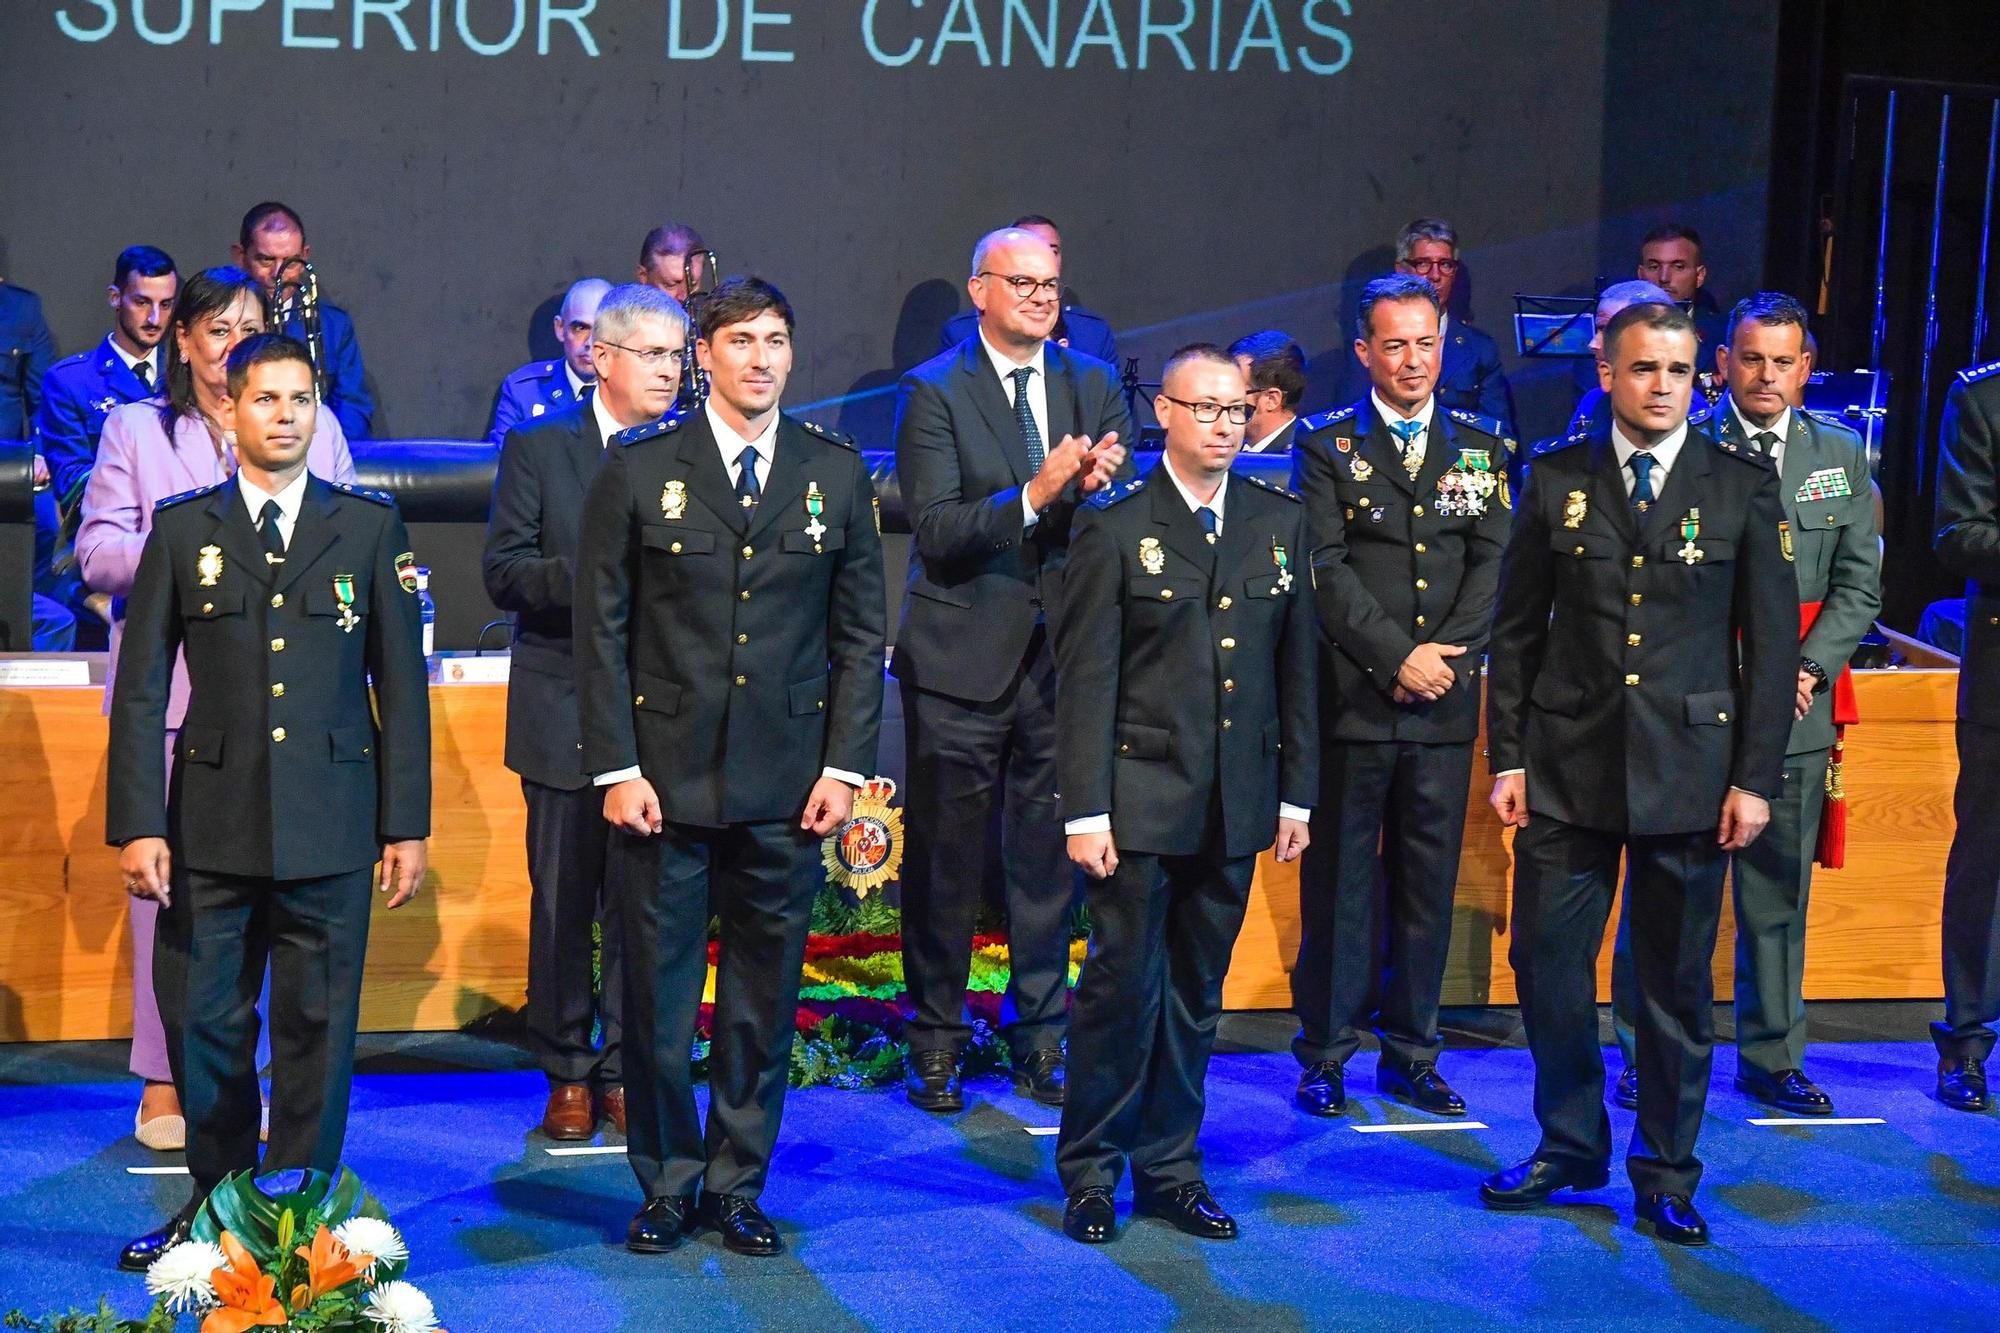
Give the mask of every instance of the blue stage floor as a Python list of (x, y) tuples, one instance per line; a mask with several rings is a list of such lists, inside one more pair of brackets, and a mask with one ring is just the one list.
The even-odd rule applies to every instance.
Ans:
[[(1526, 1216), (1486, 1213), (1472, 1193), (1480, 1177), (1533, 1148), (1528, 1062), (1509, 1011), (1462, 1012), (1443, 1068), (1487, 1130), (1357, 1133), (1357, 1125), (1433, 1122), (1375, 1096), (1370, 1051), (1350, 1063), (1350, 1116), (1319, 1122), (1291, 1110), (1290, 1023), (1280, 1015), (1232, 1015), (1209, 1079), (1208, 1179), (1245, 1229), (1235, 1244), (1202, 1244), (1149, 1219), (1100, 1250), (1064, 1240), (1052, 1163), (1055, 1113), (1012, 1096), (998, 1080), (974, 1081), (969, 1111), (943, 1120), (911, 1110), (898, 1093), (794, 1092), (765, 1202), (791, 1248), (775, 1261), (730, 1256), (708, 1234), (671, 1257), (634, 1257), (619, 1244), (637, 1198), (622, 1155), (552, 1156), (534, 1132), (545, 1084), (512, 1047), (456, 1035), (364, 1038), (349, 1134), (349, 1160), (387, 1205), (414, 1249), (411, 1279), (430, 1293), (452, 1333), (486, 1330), (827, 1329), (1157, 1329), (1486, 1328), (1567, 1323), (1586, 1328), (1993, 1329), (2000, 1306), (2000, 1117), (1947, 1112), (1930, 1095), (1935, 1061), (1922, 1027), (1934, 1005), (1816, 1006), (1812, 1071), (1847, 1117), (1881, 1117), (1885, 1124), (1756, 1127), (1748, 1119), (1768, 1113), (1731, 1090), (1734, 1049), (1721, 1045), (1702, 1146), (1709, 1173), (1700, 1199), (1717, 1237), (1707, 1250), (1683, 1251), (1634, 1232), (1623, 1173), (1586, 1203)], [(128, 1137), (137, 1087), (123, 1075), (122, 1044), (0, 1047), (0, 1304), (40, 1311), (110, 1297), (127, 1314), (146, 1306), (141, 1280), (113, 1271), (117, 1247), (185, 1199), (185, 1178), (131, 1175), (127, 1168), (173, 1164)], [(1632, 1116), (1612, 1110), (1621, 1137)]]

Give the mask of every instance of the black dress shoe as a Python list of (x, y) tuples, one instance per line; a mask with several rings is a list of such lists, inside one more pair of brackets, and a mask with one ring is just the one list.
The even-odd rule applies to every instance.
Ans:
[(1378, 1065), (1377, 1080), (1379, 1091), (1419, 1110), (1438, 1116), (1462, 1116), (1467, 1112), (1464, 1101), (1437, 1072), (1434, 1063), (1418, 1061), (1404, 1068), (1384, 1060)]
[(1735, 1076), (1734, 1085), (1737, 1090), (1766, 1105), (1795, 1115), (1818, 1116), (1832, 1115), (1834, 1109), (1831, 1098), (1799, 1070), (1790, 1069), (1769, 1073), (1754, 1069), (1743, 1069)]
[(1064, 1054), (1059, 1046), (1035, 1050), (1014, 1066), (1012, 1078), (1015, 1090), (1044, 1105), (1059, 1107), (1064, 1104), (1066, 1083)]
[(199, 1212), (200, 1203), (190, 1203), (163, 1226), (133, 1240), (124, 1247), (119, 1257), (118, 1266), (122, 1271), (143, 1272), (165, 1251), (189, 1239), (193, 1222)]
[(761, 1257), (775, 1256), (783, 1251), (783, 1244), (774, 1226), (753, 1198), (731, 1194), (705, 1194), (702, 1200), (707, 1222), (719, 1233), (727, 1249), (740, 1254)]
[(1316, 1116), (1331, 1117), (1342, 1115), (1346, 1108), (1343, 1065), (1334, 1061), (1322, 1061), (1303, 1070), (1295, 1095), (1295, 1103), (1303, 1110)]
[(1612, 1095), (1613, 1101), (1618, 1105), (1626, 1109), (1636, 1111), (1639, 1107), (1639, 1080), (1636, 1068), (1629, 1066), (1622, 1069), (1615, 1082)]
[(1501, 1211), (1519, 1211), (1541, 1206), (1558, 1190), (1586, 1191), (1604, 1187), (1610, 1178), (1607, 1166), (1589, 1167), (1531, 1158), (1483, 1180), (1479, 1192), (1482, 1202), (1489, 1208)]
[(1651, 1223), (1659, 1239), (1682, 1246), (1701, 1246), (1709, 1243), (1709, 1231), (1706, 1222), (1685, 1195), (1655, 1193), (1637, 1199), (1636, 1213), (1639, 1220)]
[(1239, 1234), (1236, 1222), (1216, 1201), (1204, 1182), (1197, 1181), (1161, 1193), (1142, 1196), (1135, 1201), (1135, 1211), (1164, 1219), (1186, 1234), (1208, 1240), (1234, 1240)]
[(683, 1244), (694, 1225), (695, 1202), (692, 1197), (665, 1196), (650, 1198), (628, 1225), (626, 1247), (636, 1253), (652, 1254), (672, 1252)]
[(1107, 1189), (1091, 1187), (1069, 1195), (1063, 1219), (1063, 1232), (1071, 1239), (1088, 1244), (1103, 1244), (1112, 1240), (1116, 1235), (1115, 1209), (1111, 1193)]
[(909, 1102), (920, 1109), (935, 1112), (956, 1112), (964, 1109), (965, 1104), (955, 1054), (946, 1050), (925, 1050), (912, 1052), (906, 1064), (905, 1085)]
[(1970, 1112), (1986, 1112), (1992, 1105), (1983, 1059), (1979, 1057), (1966, 1057), (1958, 1059), (1942, 1059), (1938, 1066), (1937, 1098), (1949, 1108)]

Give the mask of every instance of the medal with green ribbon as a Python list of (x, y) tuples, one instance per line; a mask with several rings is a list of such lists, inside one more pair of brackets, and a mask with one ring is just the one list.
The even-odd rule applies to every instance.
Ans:
[(1274, 539), (1272, 546), (1272, 555), (1275, 567), (1279, 570), (1276, 585), (1281, 592), (1289, 593), (1293, 589), (1294, 580), (1289, 564), (1289, 557), (1283, 545)]
[(1684, 563), (1691, 566), (1703, 559), (1705, 553), (1694, 544), (1700, 530), (1698, 508), (1690, 508), (1679, 527), (1684, 538), (1684, 546), (1676, 553)]
[(351, 632), (360, 622), (353, 609), (354, 597), (354, 580), (352, 574), (340, 573), (333, 576), (332, 584), (335, 595), (342, 609), (336, 623), (344, 632)]
[(816, 482), (809, 482), (807, 491), (804, 497), (804, 506), (811, 520), (804, 530), (815, 543), (815, 553), (819, 553), (820, 549), (819, 543), (828, 530), (821, 521), (825, 499)]

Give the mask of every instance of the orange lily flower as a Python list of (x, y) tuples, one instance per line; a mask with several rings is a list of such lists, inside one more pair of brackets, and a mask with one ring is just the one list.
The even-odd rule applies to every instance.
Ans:
[(226, 1231), (221, 1234), (220, 1244), (229, 1266), (215, 1269), (210, 1280), (221, 1304), (204, 1318), (199, 1333), (242, 1333), (254, 1327), (283, 1327), (289, 1322), (284, 1307), (275, 1296), (276, 1278), (262, 1273), (254, 1259), (233, 1235)]
[(308, 1262), (308, 1282), (295, 1287), (291, 1297), (294, 1311), (304, 1311), (322, 1296), (358, 1279), (363, 1269), (372, 1260), (367, 1256), (352, 1256), (326, 1226), (321, 1225), (309, 1246), (299, 1245), (294, 1252)]

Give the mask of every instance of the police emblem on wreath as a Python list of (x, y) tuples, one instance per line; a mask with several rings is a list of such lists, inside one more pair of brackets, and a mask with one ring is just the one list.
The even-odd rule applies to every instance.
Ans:
[(1564, 528), (1573, 530), (1579, 529), (1587, 516), (1588, 504), (1586, 492), (1579, 490), (1572, 490), (1568, 495), (1564, 510)]
[(1146, 574), (1156, 576), (1164, 572), (1164, 553), (1158, 538), (1148, 537), (1141, 540), (1138, 553), (1140, 564)]
[(223, 554), (220, 547), (212, 544), (201, 547), (198, 552), (197, 569), (199, 587), (216, 587), (223, 571)]
[(903, 811), (890, 805), (898, 790), (894, 780), (877, 775), (857, 792), (849, 820), (823, 841), (823, 862), (830, 885), (848, 889), (861, 899), (899, 876), (903, 855)]
[(661, 503), (664, 517), (670, 521), (679, 521), (685, 518), (687, 499), (687, 491), (684, 483), (677, 479), (666, 483), (662, 492)]

